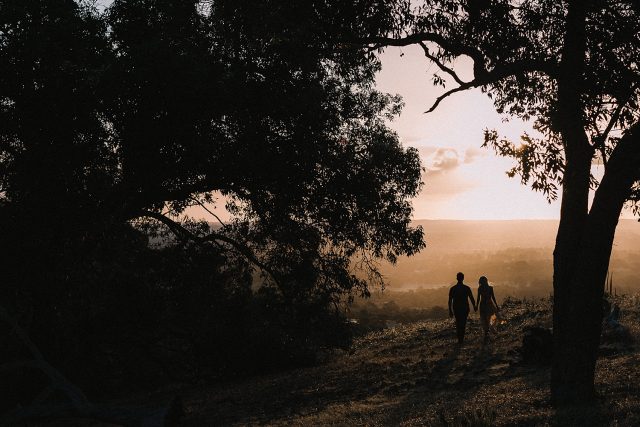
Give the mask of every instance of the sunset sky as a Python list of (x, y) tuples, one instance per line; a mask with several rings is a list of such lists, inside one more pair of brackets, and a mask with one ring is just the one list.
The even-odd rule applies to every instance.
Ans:
[[(414, 200), (414, 219), (443, 219), (466, 220), (499, 219), (559, 219), (559, 201), (549, 204), (541, 193), (534, 192), (528, 187), (521, 184), (518, 178), (508, 178), (505, 172), (514, 165), (513, 160), (496, 156), (491, 150), (481, 148), (484, 128), (497, 129), (499, 134), (517, 142), (524, 131), (535, 134), (530, 124), (514, 119), (506, 123), (495, 111), (489, 98), (481, 93), (479, 89), (458, 93), (444, 100), (433, 113), (424, 114), (444, 88), (432, 85), (431, 78), (437, 67), (426, 60), (420, 47), (411, 46), (402, 48), (388, 48), (382, 55), (382, 70), (377, 77), (377, 86), (382, 91), (401, 95), (405, 104), (402, 114), (389, 125), (398, 133), (404, 146), (411, 146), (418, 149), (425, 169), (423, 176), (424, 188)], [(460, 59), (454, 66), (463, 77), (471, 71), (470, 63)], [(190, 208), (187, 213), (192, 216), (211, 219), (201, 208)], [(226, 213), (220, 205), (215, 211), (223, 220), (229, 219)]]
[[(426, 185), (414, 202), (415, 219), (559, 219), (559, 201), (549, 204), (541, 193), (534, 192), (528, 187), (521, 185), (519, 179), (507, 177), (505, 172), (514, 164), (513, 160), (498, 157), (491, 150), (481, 148), (484, 128), (497, 129), (499, 134), (517, 142), (523, 132), (535, 133), (531, 128), (531, 124), (513, 119), (506, 124), (495, 111), (489, 98), (478, 90), (457, 93), (444, 100), (433, 113), (424, 114), (439, 94), (443, 93), (443, 88), (432, 86), (431, 77), (437, 68), (426, 60), (420, 46), (387, 49), (382, 57), (383, 68), (377, 79), (379, 89), (387, 92), (400, 94), (404, 99), (405, 107), (400, 117), (390, 125), (397, 131), (404, 146), (414, 146), (419, 150), (425, 171), (423, 179)], [(470, 72), (470, 63), (460, 60), (454, 66), (463, 75)]]
[[(377, 78), (377, 86), (382, 91), (401, 95), (405, 104), (401, 116), (389, 125), (398, 133), (404, 146), (412, 146), (419, 150), (422, 163), (426, 170), (423, 175), (424, 188), (414, 201), (414, 219), (449, 219), (470, 220), (493, 219), (559, 219), (560, 201), (549, 204), (543, 195), (521, 184), (519, 178), (508, 178), (505, 172), (515, 164), (513, 160), (499, 157), (490, 150), (481, 148), (484, 128), (496, 129), (500, 135), (517, 142), (523, 132), (535, 134), (530, 124), (513, 118), (507, 123), (494, 109), (490, 99), (478, 89), (457, 93), (444, 100), (434, 112), (428, 114), (424, 113), (444, 90), (432, 84), (431, 78), (438, 68), (424, 57), (422, 50), (418, 45), (400, 48), (387, 48), (381, 57), (383, 67)], [(471, 62), (460, 59), (452, 67), (462, 76), (470, 77)], [(186, 213), (191, 216), (212, 219), (205, 211), (199, 208), (190, 208)], [(215, 211), (224, 221), (230, 217), (220, 205)], [(98, 0), (101, 9), (111, 4), (111, 0)], [(632, 217), (628, 212), (624, 217)]]
[[(418, 149), (425, 169), (423, 176), (424, 188), (414, 200), (414, 219), (452, 219), (456, 220), (511, 219), (558, 219), (560, 207), (559, 201), (549, 204), (543, 195), (521, 184), (519, 178), (508, 178), (505, 172), (515, 164), (513, 160), (499, 157), (489, 149), (481, 148), (484, 128), (496, 129), (500, 135), (517, 142), (524, 131), (535, 134), (530, 124), (513, 118), (507, 123), (495, 111), (489, 98), (478, 89), (455, 94), (444, 100), (433, 113), (424, 114), (444, 88), (432, 85), (431, 78), (437, 67), (426, 60), (420, 47), (412, 46), (400, 48), (388, 48), (382, 55), (382, 70), (377, 77), (377, 86), (382, 91), (403, 96), (405, 106), (400, 116), (389, 125), (398, 133), (404, 146), (411, 146)], [(454, 67), (464, 77), (470, 73), (470, 63), (460, 59)], [(190, 208), (187, 213), (192, 216), (211, 219), (201, 208)], [(215, 211), (223, 220), (229, 219), (226, 213), (220, 205)]]

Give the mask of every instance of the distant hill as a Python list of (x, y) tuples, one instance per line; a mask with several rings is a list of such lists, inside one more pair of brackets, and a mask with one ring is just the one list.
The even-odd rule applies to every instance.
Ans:
[[(550, 220), (470, 221), (430, 220), (417, 220), (414, 224), (423, 226), (427, 246), (422, 252), (410, 258), (402, 257), (395, 266), (383, 265), (383, 274), (387, 277), (391, 290), (425, 287), (430, 288), (448, 285), (455, 281), (456, 271), (464, 272), (468, 283), (475, 286), (479, 276), (486, 275), (493, 284), (520, 287), (534, 287), (540, 289), (540, 295), (550, 292), (553, 271), (552, 266), (552, 256), (558, 222)], [(616, 234), (611, 265), (615, 285), (619, 288), (640, 288), (640, 223), (634, 220), (620, 220)]]
[[(500, 250), (508, 248), (553, 248), (559, 221), (551, 220), (499, 220), (477, 221), (447, 220), (417, 220), (412, 224), (422, 226), (424, 230), (427, 244), (427, 251), (443, 252), (462, 252), (480, 250)], [(640, 223), (635, 220), (621, 220), (617, 228), (615, 244), (617, 248), (624, 250), (640, 250)]]

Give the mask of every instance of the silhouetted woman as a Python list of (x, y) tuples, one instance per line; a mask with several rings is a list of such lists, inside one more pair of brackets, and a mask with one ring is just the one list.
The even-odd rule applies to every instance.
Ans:
[(493, 287), (489, 286), (487, 278), (483, 275), (479, 280), (479, 284), (477, 298), (477, 302), (479, 306), (481, 324), (484, 331), (484, 341), (487, 342), (491, 318), (498, 310), (498, 308), (493, 289)]

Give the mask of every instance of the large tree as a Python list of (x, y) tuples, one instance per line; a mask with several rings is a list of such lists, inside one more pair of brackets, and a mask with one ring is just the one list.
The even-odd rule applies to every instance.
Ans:
[[(640, 74), (637, 61), (640, 53), (640, 5), (634, 1), (580, 0), (557, 1), (531, 0), (434, 0), (412, 9), (408, 3), (404, 5), (405, 18), (395, 31), (365, 40), (372, 49), (388, 46), (421, 45), (427, 59), (439, 67), (439, 75), (434, 76), (434, 83), (450, 85), (428, 110), (432, 110), (449, 95), (472, 88), (480, 88), (492, 98), (498, 112), (533, 121), (541, 139), (526, 134), (518, 144), (503, 139), (494, 131), (485, 131), (485, 145), (492, 146), (500, 154), (516, 158), (519, 163), (509, 172), (553, 200), (561, 192), (561, 214), (554, 253), (554, 357), (551, 380), (552, 396), (556, 402), (582, 401), (594, 397), (594, 373), (601, 329), (603, 292), (616, 226), (624, 205), (639, 200), (638, 181), (640, 177), (640, 113), (638, 109)], [(467, 57), (473, 62), (473, 76), (468, 80), (463, 79), (452, 64), (458, 57)], [(595, 177), (592, 172), (594, 164), (602, 165), (604, 173)], [(593, 201), (589, 204), (590, 190), (594, 190)]]
[[(417, 150), (404, 148), (387, 124), (401, 109), (399, 98), (374, 90), (374, 76), (380, 65), (377, 57), (365, 48), (347, 51), (336, 47), (331, 40), (366, 36), (389, 29), (392, 5), (353, 4), (347, 1), (299, 2), (287, 5), (277, 1), (116, 0), (102, 13), (88, 1), (58, 0), (0, 0), (0, 213), (5, 252), (0, 260), (8, 273), (2, 289), (5, 301), (22, 301), (33, 306), (32, 327), (46, 332), (75, 295), (103, 292), (95, 287), (111, 285), (96, 273), (96, 263), (116, 259), (117, 247), (106, 243), (115, 234), (135, 237), (142, 220), (157, 221), (173, 233), (180, 244), (205, 246), (247, 260), (263, 277), (263, 284), (292, 306), (312, 297), (330, 304), (347, 294), (368, 292), (367, 276), (353, 274), (354, 262), (378, 281), (376, 260), (414, 253), (423, 246), (421, 229), (410, 227), (412, 197), (419, 191), (421, 170)], [(177, 220), (189, 205), (212, 206), (226, 203), (233, 219), (210, 229), (192, 227)]]

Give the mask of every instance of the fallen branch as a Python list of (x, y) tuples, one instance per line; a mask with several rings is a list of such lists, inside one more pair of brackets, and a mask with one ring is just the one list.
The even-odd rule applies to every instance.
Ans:
[[(63, 374), (47, 362), (38, 348), (31, 340), (26, 332), (15, 320), (4, 307), (0, 306), (0, 318), (7, 321), (20, 340), (29, 350), (34, 359), (14, 362), (0, 365), (0, 374), (18, 369), (34, 369), (42, 371), (51, 382), (34, 399), (30, 405), (17, 408), (4, 414), (0, 418), (0, 426), (14, 426), (30, 420), (70, 417), (90, 418), (95, 420), (113, 423), (127, 427), (132, 426), (163, 427), (175, 425), (184, 414), (180, 398), (174, 398), (170, 404), (165, 407), (120, 407), (116, 406), (90, 403), (84, 393), (75, 385), (65, 378)], [(59, 391), (67, 398), (68, 402), (58, 403), (46, 403), (55, 391)]]

